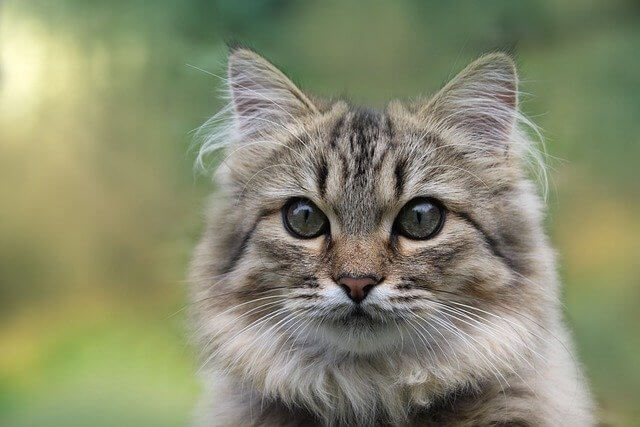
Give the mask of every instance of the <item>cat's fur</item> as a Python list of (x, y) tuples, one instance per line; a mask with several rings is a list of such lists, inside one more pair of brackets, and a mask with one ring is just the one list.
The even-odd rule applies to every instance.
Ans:
[[(517, 108), (517, 76), (512, 60), (504, 54), (489, 54), (472, 63), (432, 98), (412, 103), (391, 102), (383, 112), (308, 97), (268, 61), (248, 49), (232, 49), (228, 64), (229, 121), (215, 127), (202, 149), (202, 155), (225, 144), (226, 153), (218, 172), (220, 189), (213, 202), (207, 228), (194, 256), (191, 273), (193, 317), (202, 352), (201, 373), (206, 387), (198, 420), (200, 426), (273, 425), (589, 425), (593, 423), (590, 394), (574, 356), (570, 337), (562, 319), (554, 256), (542, 226), (542, 204), (524, 169), (534, 149), (521, 128), (524, 120)], [(404, 204), (416, 196), (437, 197), (447, 210), (443, 230), (432, 240), (416, 241), (393, 235), (392, 222)], [(288, 199), (301, 196), (312, 200), (330, 219), (331, 234), (304, 241), (291, 236), (282, 225), (281, 209)], [(360, 306), (369, 316), (349, 316), (354, 305), (333, 279), (343, 272), (384, 277)]]

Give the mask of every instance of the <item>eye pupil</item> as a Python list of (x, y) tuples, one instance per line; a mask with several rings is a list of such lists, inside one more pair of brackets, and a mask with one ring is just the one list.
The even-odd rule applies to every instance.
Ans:
[(287, 231), (295, 237), (308, 239), (316, 237), (324, 233), (328, 226), (328, 220), (322, 211), (314, 204), (310, 200), (302, 198), (291, 199), (284, 207), (282, 211), (284, 224)]
[(426, 198), (417, 198), (410, 201), (403, 207), (395, 221), (394, 228), (399, 234), (414, 240), (425, 240), (434, 237), (441, 229), (444, 219), (444, 209), (440, 203), (435, 200)]

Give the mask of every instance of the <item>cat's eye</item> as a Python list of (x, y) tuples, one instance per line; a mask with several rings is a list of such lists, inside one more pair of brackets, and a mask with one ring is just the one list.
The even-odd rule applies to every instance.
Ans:
[(425, 198), (415, 198), (407, 203), (402, 209), (395, 220), (394, 228), (397, 233), (408, 238), (416, 240), (423, 240), (432, 238), (439, 233), (444, 222), (445, 214), (445, 210), (439, 202), (433, 199)]
[(317, 237), (327, 231), (329, 224), (327, 217), (314, 203), (307, 199), (303, 198), (296, 198), (288, 201), (282, 211), (284, 225), (288, 232), (294, 236), (300, 238), (308, 239)]

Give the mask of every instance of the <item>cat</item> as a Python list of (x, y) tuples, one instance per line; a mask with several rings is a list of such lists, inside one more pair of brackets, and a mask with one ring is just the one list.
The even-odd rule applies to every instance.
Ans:
[(231, 48), (228, 59), (228, 107), (212, 119), (200, 156), (222, 148), (226, 151), (215, 176), (220, 187), (211, 205), (207, 227), (192, 259), (190, 293), (194, 333), (200, 345), (203, 394), (196, 422), (197, 426), (452, 425), (586, 426), (594, 424), (594, 410), (588, 386), (573, 352), (570, 334), (562, 319), (554, 255), (543, 229), (543, 200), (527, 171), (542, 161), (525, 127), (530, 123), (518, 110), (518, 79), (513, 60), (503, 52), (481, 56), (431, 97), (413, 102), (391, 101), (382, 112), (352, 105), (344, 100), (324, 100), (305, 94), (276, 67), (249, 48)]

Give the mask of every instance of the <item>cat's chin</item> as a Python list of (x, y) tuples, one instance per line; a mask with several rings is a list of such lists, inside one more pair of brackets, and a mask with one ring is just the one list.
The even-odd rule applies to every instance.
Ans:
[(335, 319), (329, 322), (324, 322), (322, 326), (323, 332), (322, 336), (325, 341), (339, 351), (349, 353), (365, 355), (380, 353), (396, 349), (400, 346), (401, 342), (398, 331), (394, 323), (383, 322), (364, 313), (360, 313), (356, 312), (347, 316)]

